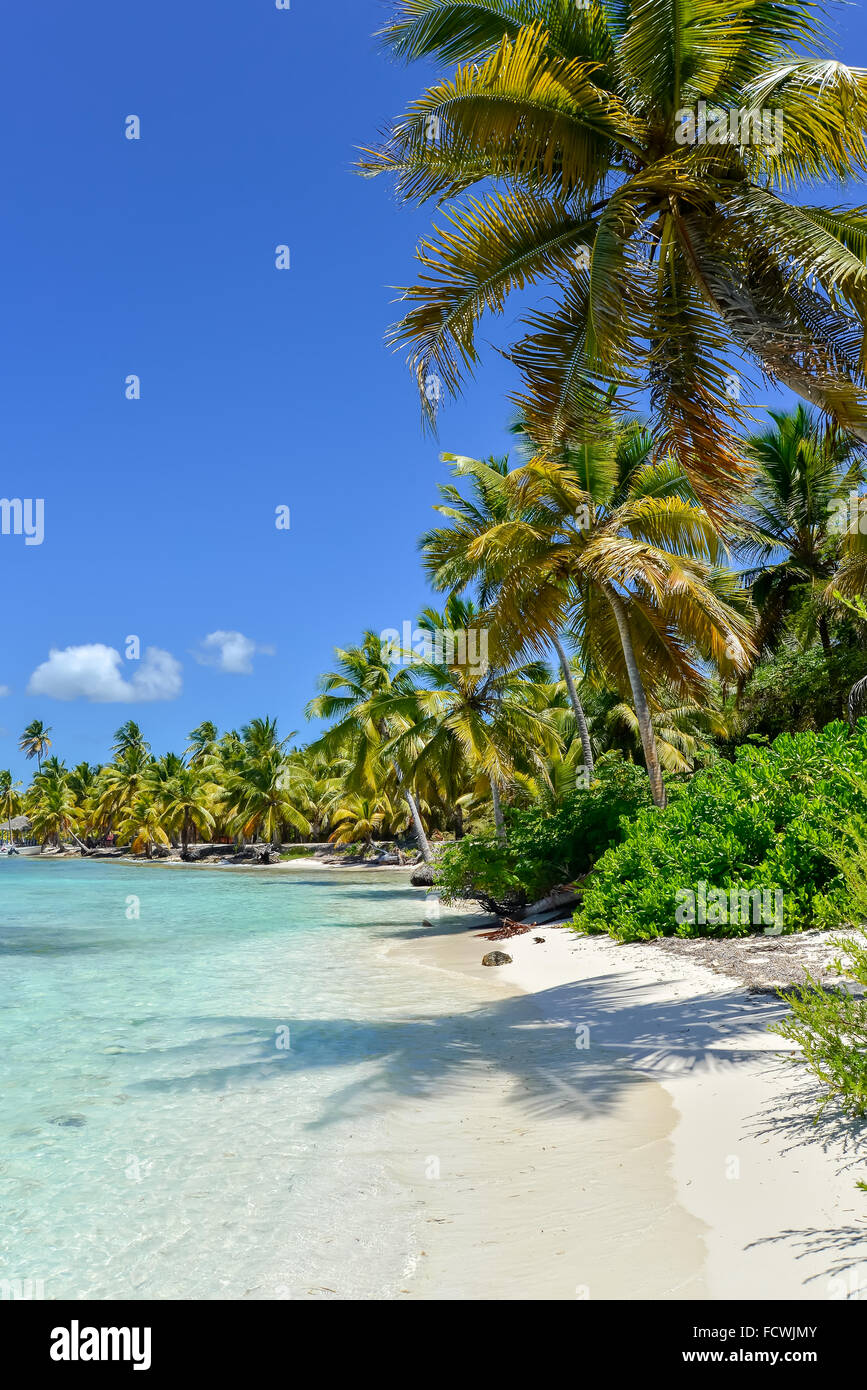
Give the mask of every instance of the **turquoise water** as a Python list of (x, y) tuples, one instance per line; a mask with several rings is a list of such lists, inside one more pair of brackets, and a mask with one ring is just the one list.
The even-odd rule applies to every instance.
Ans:
[(391, 1167), (393, 1141), (385, 1124), (393, 1082), (389, 1075), (390, 1038), (398, 1015), (448, 1006), (448, 978), (384, 958), (388, 942), (419, 927), (425, 896), (389, 874), (239, 873), (69, 861), (45, 862), (0, 859), (0, 1280), (40, 1280), (46, 1298), (261, 1298), (390, 1296), (414, 1260), (413, 1212)]

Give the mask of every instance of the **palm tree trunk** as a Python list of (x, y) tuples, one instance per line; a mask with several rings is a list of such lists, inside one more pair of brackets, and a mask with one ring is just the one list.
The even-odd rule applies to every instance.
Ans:
[(418, 807), (414, 797), (409, 789), (404, 783), (403, 775), (395, 760), (392, 765), (400, 790), (409, 807), (414, 826), (417, 841), (425, 863), (429, 865), (433, 865), (433, 854), (423, 825)]
[(423, 825), (417, 804), (412, 794), (408, 789), (404, 788), (403, 793), (409, 807), (413, 821), (417, 840), (425, 863), (429, 865), (433, 865), (433, 854), (426, 834)]
[(638, 720), (654, 804), (659, 808), (666, 806), (666, 795), (651, 717), (643, 683), (635, 656), (627, 609), (621, 597), (612, 586), (606, 586), (606, 593), (615, 615), (632, 692), (636, 716)]
[(591, 742), (584, 712), (576, 688), (571, 668), (565, 651), (557, 634), (553, 634), (552, 643), (557, 652), (572, 707), (576, 720), (581, 740), (583, 753), (584, 765), (587, 771), (588, 777), (592, 779), (594, 771), (594, 760)]
[(505, 841), (506, 837), (506, 830), (499, 790), (495, 779), (491, 776), (490, 781), (494, 818), (497, 836), (501, 841)]
[(826, 662), (830, 659), (831, 653), (831, 644), (828, 626), (827, 618), (823, 612), (818, 619), (818, 630), (823, 651)]

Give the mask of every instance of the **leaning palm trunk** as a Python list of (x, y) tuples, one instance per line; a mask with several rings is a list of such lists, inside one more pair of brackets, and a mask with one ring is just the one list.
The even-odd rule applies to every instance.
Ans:
[(495, 779), (491, 776), (490, 783), (495, 825), (498, 839), (502, 840), (506, 840), (506, 830), (499, 790)]
[(565, 651), (558, 636), (554, 634), (552, 638), (552, 643), (556, 650), (560, 661), (562, 671), (581, 739), (584, 763), (589, 778), (593, 778), (594, 768), (594, 760), (590, 738), (585, 716), (578, 694), (569, 662)]
[(392, 765), (401, 793), (406, 801), (410, 811), (414, 826), (416, 836), (425, 864), (433, 865), (433, 854), (421, 818), (417, 803), (410, 790), (404, 783), (403, 775), (395, 761)]
[(651, 717), (644, 686), (635, 656), (627, 609), (622, 599), (613, 587), (606, 585), (606, 593), (614, 613), (618, 628), (633, 697), (654, 804), (661, 809), (666, 805), (666, 795)]

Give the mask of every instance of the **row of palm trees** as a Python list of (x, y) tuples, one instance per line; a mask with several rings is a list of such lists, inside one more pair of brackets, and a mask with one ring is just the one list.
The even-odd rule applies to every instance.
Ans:
[(831, 651), (840, 624), (854, 622), (844, 599), (864, 589), (863, 532), (839, 525), (863, 483), (861, 448), (798, 408), (746, 443), (754, 480), (746, 503), (721, 526), (710, 517), (674, 458), (657, 455), (649, 429), (613, 416), (592, 443), (544, 458), (524, 429), (515, 428), (519, 461), (449, 457), (455, 479), (441, 488), (440, 523), (421, 539), (424, 568), (444, 607), (424, 610), (417, 622), (430, 633), (484, 633), (485, 641), (464, 641), (464, 661), (432, 642), (424, 654), (397, 652), (373, 630), (337, 655), (305, 712), (327, 726), (312, 744), (300, 750), (267, 718), (221, 735), (210, 722), (192, 731), (186, 752), (154, 758), (136, 723), (118, 730), (108, 765), (68, 768), (50, 754), (52, 730), (34, 720), (19, 743), (39, 769), (23, 798), (8, 773), (0, 773), (0, 814), (5, 820), (24, 809), (40, 841), (91, 843), (108, 834), (146, 855), (174, 843), (185, 851), (193, 840), (330, 839), (343, 844), (412, 835), (429, 861), (433, 835), (457, 835), (486, 818), (504, 836), (504, 803), (541, 802), (552, 806), (592, 778), (599, 754), (614, 749), (646, 765), (655, 804), (665, 804), (665, 774), (684, 774), (714, 755), (715, 741), (737, 735), (737, 696), (755, 662), (787, 640)]

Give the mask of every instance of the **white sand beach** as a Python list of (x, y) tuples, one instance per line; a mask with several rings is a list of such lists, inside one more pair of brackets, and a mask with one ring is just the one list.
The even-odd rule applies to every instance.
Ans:
[[(855, 1128), (829, 1118), (813, 1126), (814, 1104), (805, 1074), (784, 1059), (789, 1045), (766, 1029), (786, 1006), (656, 945), (622, 946), (605, 939), (581, 939), (565, 928), (546, 927), (494, 944), (455, 922), (428, 924), (397, 951), (410, 954), (418, 968), (452, 972), (474, 983), (479, 1003), (470, 1036), (456, 1019), (454, 1046), (467, 1054), (450, 1085), (416, 1107), (417, 1151), (407, 1155), (404, 1177), (423, 1209), (424, 1255), (410, 1261), (404, 1296), (423, 1298), (867, 1299), (867, 1198), (854, 1184), (867, 1175)], [(512, 965), (484, 968), (480, 958), (494, 948), (513, 956)]]

